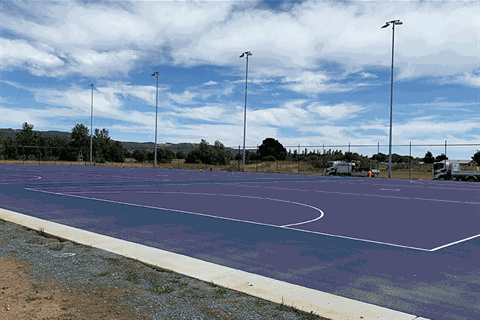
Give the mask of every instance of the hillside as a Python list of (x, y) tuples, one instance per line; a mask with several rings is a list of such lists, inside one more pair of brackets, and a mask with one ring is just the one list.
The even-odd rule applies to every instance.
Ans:
[[(157, 148), (169, 149), (175, 152), (183, 151), (186, 154), (194, 149), (199, 146), (199, 144), (191, 143), (180, 143), (176, 144), (168, 143), (159, 143)], [(119, 141), (125, 149), (130, 151), (137, 150), (144, 151), (142, 150), (150, 151), (154, 150), (154, 142), (129, 142)], [(46, 138), (51, 137), (59, 136), (66, 139), (67, 141), (71, 140), (71, 132), (51, 131), (41, 131), (33, 130), (33, 132), (38, 134)], [(5, 138), (9, 137), (15, 141), (15, 133), (21, 131), (21, 129), (0, 129), (0, 134)], [(235, 149), (226, 147), (225, 149), (234, 155), (238, 154), (238, 149)]]

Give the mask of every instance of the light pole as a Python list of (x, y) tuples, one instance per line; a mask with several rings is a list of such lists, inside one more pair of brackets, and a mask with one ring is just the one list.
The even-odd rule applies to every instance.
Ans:
[(392, 148), (392, 115), (393, 93), (393, 77), (394, 55), (394, 37), (395, 25), (402, 25), (403, 23), (398, 20), (393, 20), (388, 22), (383, 26), (380, 28), (385, 28), (392, 24), (392, 54), (391, 75), (391, 89), (390, 110), (390, 124), (389, 145), (389, 165), (388, 178), (391, 178), (391, 174)]
[(243, 149), (243, 172), (245, 172), (245, 148), (246, 128), (246, 115), (247, 95), (247, 88), (248, 68), (248, 56), (253, 54), (250, 52), (244, 52), (238, 57), (241, 58), (245, 56), (246, 56), (246, 75), (245, 94), (245, 99), (244, 118), (244, 130)]
[(91, 102), (91, 126), (90, 143), (90, 164), (92, 167), (92, 153), (93, 147), (92, 149), (93, 143), (92, 145), (93, 133), (93, 89), (94, 85), (93, 84), (89, 85), (92, 87)]
[(156, 109), (155, 128), (155, 135), (154, 160), (154, 166), (156, 169), (157, 163), (157, 120), (158, 102), (158, 78), (159, 72), (155, 72), (150, 76), (156, 76)]

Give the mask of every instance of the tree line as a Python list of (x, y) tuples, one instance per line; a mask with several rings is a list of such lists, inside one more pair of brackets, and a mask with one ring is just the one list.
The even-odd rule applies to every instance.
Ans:
[[(33, 131), (34, 125), (24, 122), (21, 130), (15, 133), (15, 140), (10, 137), (5, 138), (0, 134), (0, 146), (4, 149), (0, 153), (0, 157), (7, 160), (70, 161), (90, 161), (90, 134), (88, 128), (82, 124), (76, 124), (71, 131), (71, 141), (59, 136), (45, 137)], [(278, 140), (271, 138), (265, 138), (255, 152), (246, 149), (245, 156), (246, 164), (261, 161), (307, 161), (316, 162), (314, 166), (321, 167), (328, 161), (335, 161), (360, 162), (362, 167), (368, 167), (371, 160), (378, 162), (388, 162), (388, 155), (381, 153), (374, 154), (370, 157), (352, 152), (343, 152), (339, 150), (314, 150), (309, 152), (306, 148), (300, 152), (296, 150), (287, 150)], [(183, 151), (175, 152), (167, 148), (157, 148), (157, 163), (169, 163), (174, 159), (185, 159), (185, 163), (197, 163), (215, 165), (229, 165), (233, 159), (240, 161), (244, 158), (242, 153), (238, 153), (234, 156), (220, 141), (215, 141), (213, 145), (202, 139), (198, 147), (187, 153)], [(109, 132), (105, 128), (101, 130), (96, 128), (92, 136), (93, 161), (101, 163), (110, 162), (124, 162), (126, 158), (132, 158), (139, 162), (154, 162), (154, 151), (148, 150), (126, 150), (119, 141), (113, 141), (109, 136)], [(392, 154), (392, 163), (423, 162), (429, 164), (449, 159), (443, 153), (435, 157), (428, 150), (423, 158)], [(480, 166), (480, 151), (478, 151), (471, 158)]]

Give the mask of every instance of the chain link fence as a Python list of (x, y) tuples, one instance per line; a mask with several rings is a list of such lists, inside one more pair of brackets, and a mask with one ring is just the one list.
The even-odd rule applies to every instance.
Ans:
[[(197, 161), (188, 161), (187, 155), (200, 146), (194, 144), (164, 145), (157, 147), (157, 168), (162, 168), (211, 171), (248, 172), (317, 175), (323, 175), (328, 161), (361, 162), (363, 167), (380, 171), (374, 176), (382, 178), (388, 177), (388, 145), (353, 145), (347, 144), (339, 145), (303, 146), (285, 146), (287, 154), (284, 160), (278, 160), (273, 157), (259, 158), (258, 153), (258, 146), (246, 146), (245, 166), (243, 170), (243, 150), (241, 146), (224, 148), (230, 154), (228, 162), (222, 165), (205, 163)], [(428, 180), (432, 179), (433, 163), (426, 163), (422, 160), (427, 152), (431, 152), (434, 157), (444, 154), (447, 158), (450, 153), (462, 156), (467, 163), (480, 148), (480, 144), (449, 144), (445, 144), (399, 145), (392, 145), (392, 158), (391, 177), (397, 179), (415, 179)], [(8, 146), (2, 145), (0, 149), (0, 164), (49, 165), (90, 165), (89, 152), (84, 150), (66, 147)], [(141, 151), (128, 150), (124, 161), (113, 162), (104, 160), (104, 156), (97, 156), (96, 152), (93, 153), (92, 165), (99, 166), (150, 168), (154, 168), (153, 148), (145, 148)], [(470, 167), (476, 167), (476, 162), (470, 161)], [(138, 157), (140, 151), (143, 155)]]

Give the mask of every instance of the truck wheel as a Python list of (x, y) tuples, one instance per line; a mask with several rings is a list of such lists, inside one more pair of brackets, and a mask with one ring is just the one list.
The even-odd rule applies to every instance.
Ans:
[(473, 177), (467, 177), (466, 181), (470, 182), (474, 182), (477, 180)]

